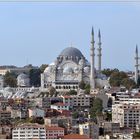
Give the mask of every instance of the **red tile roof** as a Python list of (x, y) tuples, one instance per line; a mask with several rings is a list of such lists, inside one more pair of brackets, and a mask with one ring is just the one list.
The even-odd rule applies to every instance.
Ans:
[(64, 130), (64, 128), (55, 126), (46, 126), (46, 130)]
[(53, 105), (60, 106), (66, 106), (68, 105), (60, 102), (56, 103)]
[(66, 98), (71, 98), (71, 96), (70, 96), (65, 95), (65, 96), (62, 97)]
[(70, 135), (66, 135), (62, 138), (65, 139), (90, 139), (85, 135), (73, 134), (68, 134)]

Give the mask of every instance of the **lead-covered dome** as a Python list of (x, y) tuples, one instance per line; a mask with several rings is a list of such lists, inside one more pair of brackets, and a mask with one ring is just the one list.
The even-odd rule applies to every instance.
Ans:
[(60, 56), (71, 57), (75, 58), (76, 57), (80, 58), (84, 57), (82, 53), (80, 52), (81, 51), (76, 48), (72, 47), (69, 47), (65, 49), (60, 53), (59, 57)]

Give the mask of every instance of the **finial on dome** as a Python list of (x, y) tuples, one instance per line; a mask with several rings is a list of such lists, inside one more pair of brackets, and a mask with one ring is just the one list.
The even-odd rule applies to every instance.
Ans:
[(70, 47), (73, 47), (73, 43), (71, 41)]

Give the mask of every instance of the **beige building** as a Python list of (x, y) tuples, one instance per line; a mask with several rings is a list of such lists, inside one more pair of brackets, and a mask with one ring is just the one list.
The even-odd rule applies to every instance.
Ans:
[(136, 126), (136, 125), (140, 124), (140, 103), (134, 103), (124, 102), (122, 103), (113, 105), (112, 108), (112, 122), (115, 123), (120, 123), (120, 127), (126, 127), (135, 128)]
[(55, 139), (62, 138), (64, 135), (64, 128), (56, 126), (47, 126), (46, 129), (46, 138), (49, 139)]
[(74, 101), (74, 106), (77, 107), (77, 106), (84, 107), (90, 107), (91, 106), (93, 97), (89, 95), (80, 95), (82, 96), (78, 95), (80, 96), (74, 96), (72, 97)]
[(45, 115), (45, 111), (43, 109), (37, 108), (30, 108), (29, 110), (28, 108), (29, 117), (44, 117)]
[(31, 68), (27, 67), (12, 67), (8, 66), (6, 67), (0, 67), (0, 75), (4, 75), (8, 72), (14, 72), (18, 74), (22, 73), (26, 72), (24, 73), (28, 73), (29, 72)]

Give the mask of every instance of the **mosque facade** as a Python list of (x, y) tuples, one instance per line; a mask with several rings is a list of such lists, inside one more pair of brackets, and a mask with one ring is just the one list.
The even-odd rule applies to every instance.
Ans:
[(88, 61), (81, 52), (81, 51), (76, 48), (72, 47), (65, 48), (60, 54), (55, 61), (48, 66), (41, 75), (41, 86), (42, 90), (46, 90), (50, 87), (53, 86), (58, 91), (62, 91), (77, 90), (79, 87), (79, 83), (82, 81), (90, 85), (93, 90), (97, 87), (104, 87), (107, 83), (108, 85), (107, 81), (106, 76), (101, 73), (101, 55), (102, 57), (101, 50), (101, 35), (99, 30), (98, 36), (99, 40), (98, 47), (98, 55), (97, 53), (98, 61), (98, 67), (96, 70), (95, 65), (95, 52), (94, 42), (95, 44), (94, 37), (94, 32), (92, 27), (91, 38), (90, 57), (90, 62), (88, 62)]

